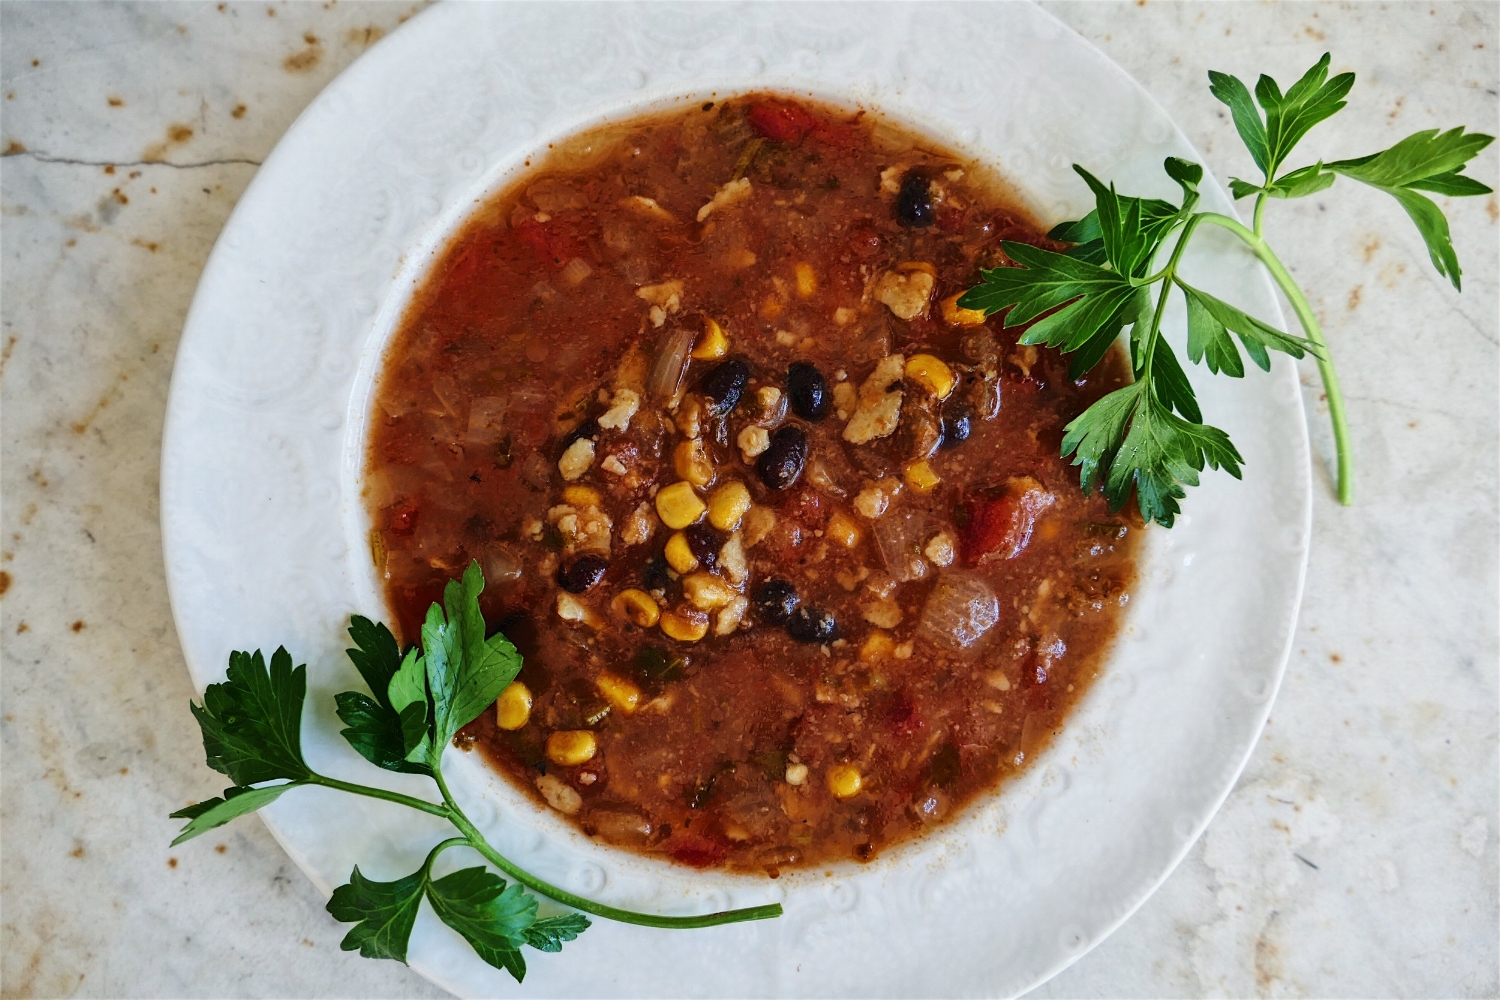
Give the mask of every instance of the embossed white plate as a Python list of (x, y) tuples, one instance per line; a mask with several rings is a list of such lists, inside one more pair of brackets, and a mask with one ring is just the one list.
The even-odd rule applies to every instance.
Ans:
[[(311, 672), (303, 736), (309, 761), (332, 775), (429, 793), (424, 779), (376, 771), (341, 742), (331, 695), (360, 683), (342, 652), (348, 614), (384, 615), (365, 544), (358, 484), (370, 388), (383, 346), (413, 285), (456, 223), (546, 141), (632, 110), (757, 88), (779, 88), (881, 110), (1002, 167), (1048, 224), (1086, 212), (1086, 189), (1067, 167), (1076, 160), (1130, 192), (1177, 197), (1159, 165), (1166, 154), (1198, 158), (1161, 109), (1115, 65), (1036, 7), (1017, 5), (448, 5), (421, 14), (338, 77), (292, 126), (242, 198), (208, 262), (182, 338), (170, 396), (162, 473), (163, 534), (173, 605), (187, 660), (199, 687), (221, 678), (229, 650), (286, 644)], [(784, 919), (687, 933), (599, 923), (557, 957), (533, 953), (524, 991), (426, 913), (412, 938), (412, 966), (456, 993), (469, 996), (996, 995), (1021, 993), (1079, 957), (1130, 914), (1177, 863), (1231, 788), (1265, 720), (1285, 663), (1305, 565), (1310, 509), (1309, 455), (1294, 367), (1279, 355), (1273, 371), (1238, 381), (1191, 372), (1208, 420), (1228, 430), (1246, 458), (1244, 482), (1210, 472), (1175, 529), (1149, 531), (1143, 572), (1118, 649), (1054, 747), (1019, 779), (938, 833), (865, 866), (850, 864), (776, 880), (691, 872), (601, 848), (535, 807), (465, 754), (448, 755), (455, 794), (500, 849), (549, 880), (617, 905), (679, 913), (783, 900)], [(262, 814), (289, 854), (326, 893), (358, 864), (374, 878), (410, 873), (440, 830), (437, 820), (384, 803), (310, 789), (287, 795)], [(1270, 320), (1281, 318), (1268, 281), (1214, 230), (1189, 254), (1192, 280)], [(1212, 180), (1203, 187), (1206, 208), (1231, 211)]]

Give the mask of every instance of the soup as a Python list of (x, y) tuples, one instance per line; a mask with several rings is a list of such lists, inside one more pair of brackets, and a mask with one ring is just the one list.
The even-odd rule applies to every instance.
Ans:
[(385, 358), (372, 421), (366, 490), (377, 566), (405, 642), (415, 641), (425, 609), (472, 558), (486, 570), (483, 611), (526, 656), (518, 681), (459, 740), (594, 838), (682, 863), (770, 872), (876, 854), (945, 820), (1030, 762), (1100, 671), (1132, 584), (1139, 522), (1079, 490), (1076, 472), (1058, 453), (1065, 423), (1130, 376), (1119, 350), (1077, 381), (1056, 351), (1016, 344), (1017, 332), (956, 304), (981, 269), (1006, 265), (1001, 239), (1054, 247), (987, 171), (875, 117), (756, 93), (605, 127), (561, 144), (473, 215), (425, 278)]

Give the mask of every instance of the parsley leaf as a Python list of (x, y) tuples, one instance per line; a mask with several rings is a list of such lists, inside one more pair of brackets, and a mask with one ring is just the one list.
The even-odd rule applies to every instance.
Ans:
[(1344, 73), (1328, 79), (1331, 56), (1325, 52), (1320, 60), (1283, 95), (1274, 79), (1267, 75), (1260, 76), (1255, 90), (1256, 98), (1266, 113), (1265, 126), (1269, 155), (1269, 168), (1265, 172), (1269, 179), (1294, 147), (1314, 126), (1335, 114), (1346, 106), (1345, 98), (1355, 81), (1354, 73)]
[(262, 652), (231, 652), (226, 682), (209, 685), (204, 694), (203, 706), (189, 705), (201, 728), (208, 766), (230, 777), (238, 787), (276, 779), (304, 780), (312, 775), (302, 756), (300, 741), (300, 719), (306, 691), (306, 666), (292, 667), (292, 659), (284, 647), (276, 649), (268, 671)]
[(525, 940), (528, 945), (540, 951), (552, 953), (560, 952), (563, 943), (574, 939), (592, 924), (583, 913), (567, 913), (538, 919), (524, 931)]
[(1262, 370), (1269, 371), (1270, 361), (1268, 350), (1277, 350), (1299, 359), (1309, 352), (1319, 357), (1325, 356), (1323, 350), (1312, 341), (1284, 333), (1217, 298), (1174, 278), (1176, 284), (1183, 292), (1188, 302), (1188, 356), (1195, 364), (1207, 356), (1210, 371), (1241, 377), (1244, 373), (1243, 365), (1229, 332), (1237, 334), (1251, 358)]
[(175, 846), (259, 809), (278, 798), (285, 792), (302, 784), (299, 780), (275, 785), (253, 788), (237, 786), (225, 790), (223, 797), (206, 800), (169, 814), (171, 818), (181, 818), (191, 820), (170, 844)]
[(377, 882), (367, 878), (355, 866), (349, 883), (335, 889), (325, 909), (337, 920), (355, 923), (340, 944), (345, 951), (358, 950), (363, 957), (393, 959), (405, 963), (410, 935), (428, 882), (430, 859), (417, 872), (391, 882)]
[(1455, 196), (1464, 196), (1490, 193), (1490, 187), (1462, 174), (1463, 166), (1493, 141), (1491, 136), (1466, 132), (1460, 127), (1444, 132), (1434, 129), (1417, 132), (1382, 152), (1350, 160), (1335, 161), (1324, 165), (1328, 172), (1349, 177), (1388, 193), (1398, 201), (1418, 228), (1435, 268), (1461, 291), (1461, 270), (1452, 243), (1447, 220), (1437, 205), (1419, 191)]
[(417, 742), (426, 737), (426, 706), (425, 683), (419, 675), (421, 708), (413, 713), (402, 713), (406, 705), (395, 705), (389, 692), (402, 668), (419, 655), (414, 647), (403, 660), (394, 637), (386, 626), (357, 615), (351, 618), (349, 633), (357, 647), (345, 651), (370, 687), (374, 698), (358, 692), (344, 692), (336, 695), (337, 715), (348, 727), (340, 732), (354, 749), (372, 763), (387, 770), (431, 775), (432, 770), (425, 753), (410, 757), (415, 743), (408, 743), (404, 727), (411, 724), (406, 715), (411, 715), (420, 731)]
[[(1090, 492), (1104, 468), (1104, 493), (1112, 509), (1118, 510), (1127, 502), (1133, 487), (1142, 516), (1170, 528), (1181, 508), (1177, 502), (1185, 496), (1184, 486), (1196, 486), (1205, 464), (1240, 478), (1241, 457), (1223, 431), (1176, 415), (1158, 396), (1158, 382), (1154, 379), (1131, 384), (1107, 395), (1066, 426), (1062, 454), (1075, 454), (1074, 464), (1080, 466), (1084, 489)], [(1155, 349), (1162, 352), (1167, 346), (1158, 341)]]
[(444, 608), (432, 606), (422, 630), (425, 665), (433, 711), (433, 746), (439, 754), (461, 728), (490, 706), (520, 670), (521, 658), (512, 644), (501, 634), (485, 639), (485, 624), (477, 602), (484, 587), (483, 575), (476, 560), (468, 566), (461, 581), (449, 581), (444, 594)]
[(508, 971), (519, 982), (523, 980), (527, 967), (519, 949), (527, 942), (526, 932), (535, 922), (537, 900), (518, 885), (511, 885), (481, 866), (458, 871), (428, 883), (427, 897), (435, 912), (442, 921), (465, 938), (477, 954), (492, 966)]

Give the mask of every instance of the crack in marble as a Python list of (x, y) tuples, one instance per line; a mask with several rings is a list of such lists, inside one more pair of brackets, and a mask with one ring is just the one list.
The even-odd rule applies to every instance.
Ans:
[(162, 160), (112, 161), (96, 161), (54, 156), (27, 150), (19, 150), (0, 154), (0, 158), (27, 158), (43, 163), (93, 167), (167, 167), (181, 170), (230, 165), (250, 165), (258, 167), (262, 165), (262, 161), (248, 158), (232, 157), (186, 163), (179, 163)]

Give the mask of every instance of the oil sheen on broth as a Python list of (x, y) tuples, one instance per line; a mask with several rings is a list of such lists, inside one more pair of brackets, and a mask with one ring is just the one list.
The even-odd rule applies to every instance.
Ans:
[(1006, 265), (1002, 239), (1055, 248), (982, 169), (880, 120), (775, 95), (755, 94), (610, 126), (568, 141), (476, 212), (430, 270), (388, 351), (375, 399), (366, 486), (378, 572), (406, 643), (445, 583), (476, 558), (489, 580), (481, 607), (526, 656), (518, 682), (459, 738), (532, 795), (602, 841), (688, 864), (770, 872), (837, 859), (864, 859), (931, 828), (1026, 765), (1098, 674), (1132, 584), (1139, 521), (1082, 492), (1059, 447), (1065, 423), (1129, 376), (1118, 351), (1077, 382), (1053, 350), (1017, 345), (1018, 332), (955, 304), (981, 269)]

